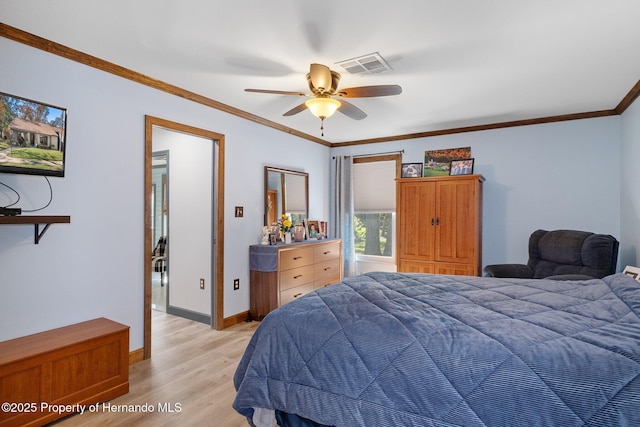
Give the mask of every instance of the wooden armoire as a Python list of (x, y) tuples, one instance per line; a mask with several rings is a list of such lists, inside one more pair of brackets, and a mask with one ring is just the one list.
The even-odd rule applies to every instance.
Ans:
[(414, 272), (435, 274), (480, 276), (482, 265), (482, 185), (484, 178), (478, 174), (453, 176), (397, 179), (397, 255), (399, 272)]

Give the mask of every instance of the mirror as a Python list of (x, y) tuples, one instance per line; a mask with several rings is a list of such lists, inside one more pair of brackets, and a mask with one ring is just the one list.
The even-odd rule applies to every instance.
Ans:
[(264, 225), (271, 225), (279, 219), (282, 214), (289, 214), (293, 223), (294, 224), (306, 222), (308, 215), (308, 173), (289, 170), (267, 166), (265, 166), (265, 221)]

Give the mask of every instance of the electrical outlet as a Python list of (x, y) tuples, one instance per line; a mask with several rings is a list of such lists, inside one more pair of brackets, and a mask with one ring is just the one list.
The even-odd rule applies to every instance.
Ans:
[(239, 279), (234, 279), (233, 284), (233, 289), (235, 290), (239, 290), (240, 284)]
[(200, 289), (205, 289), (205, 280), (206, 279), (202, 278), (200, 280)]

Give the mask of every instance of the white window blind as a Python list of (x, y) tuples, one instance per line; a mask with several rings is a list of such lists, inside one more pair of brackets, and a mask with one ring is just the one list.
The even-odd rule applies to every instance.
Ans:
[(396, 198), (396, 185), (395, 181), (396, 171), (396, 161), (377, 161), (375, 162), (354, 163), (353, 168), (354, 192), (354, 211), (359, 212), (395, 212)]
[(307, 208), (305, 194), (306, 196), (305, 177), (301, 175), (285, 174), (285, 192), (286, 198), (285, 211), (289, 213), (306, 213)]

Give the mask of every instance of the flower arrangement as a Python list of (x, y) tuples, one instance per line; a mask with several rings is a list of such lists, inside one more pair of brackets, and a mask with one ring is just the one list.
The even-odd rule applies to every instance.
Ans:
[(288, 215), (285, 214), (284, 213), (278, 221), (278, 224), (282, 232), (286, 233), (290, 231), (293, 225), (291, 220)]

